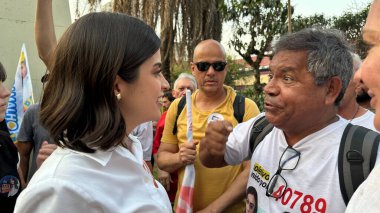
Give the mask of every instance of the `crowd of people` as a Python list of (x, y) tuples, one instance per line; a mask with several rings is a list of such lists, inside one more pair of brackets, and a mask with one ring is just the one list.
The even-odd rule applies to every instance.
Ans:
[[(209, 39), (201, 41), (195, 46), (190, 64), (191, 73), (180, 73), (171, 89), (161, 70), (160, 40), (152, 28), (139, 19), (123, 14), (105, 12), (91, 13), (76, 20), (64, 33), (58, 42), (55, 36), (52, 12), (52, 0), (37, 0), (35, 31), (38, 52), (48, 71), (41, 81), (44, 85), (41, 103), (33, 105), (26, 111), (16, 144), (12, 142), (4, 118), (9, 91), (3, 84), (6, 79), (6, 72), (0, 62), (0, 212), (173, 212), (177, 207), (186, 165), (194, 164), (195, 176), (191, 212), (380, 212), (380, 164), (379, 150), (380, 134), (380, 103), (377, 99), (380, 93), (380, 0), (373, 0), (363, 31), (363, 40), (371, 46), (366, 58), (361, 60), (340, 30), (313, 27), (281, 36), (273, 45), (273, 55), (269, 67), (269, 81), (264, 88), (264, 111), (260, 112), (255, 102), (239, 94), (224, 82), (229, 69), (224, 48), (217, 40)], [(191, 99), (193, 142), (187, 139), (187, 109), (184, 95), (186, 90), (192, 91)]]

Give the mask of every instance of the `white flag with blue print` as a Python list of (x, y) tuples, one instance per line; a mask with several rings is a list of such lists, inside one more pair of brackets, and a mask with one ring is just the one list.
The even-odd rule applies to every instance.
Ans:
[(30, 72), (25, 44), (23, 44), (22, 47), (19, 59), (15, 76), (15, 80), (12, 89), (7, 108), (5, 117), (9, 131), (10, 131), (11, 137), (14, 142), (16, 141), (17, 137), (22, 121), (25, 112), (30, 105), (34, 104), (34, 101), (32, 85)]

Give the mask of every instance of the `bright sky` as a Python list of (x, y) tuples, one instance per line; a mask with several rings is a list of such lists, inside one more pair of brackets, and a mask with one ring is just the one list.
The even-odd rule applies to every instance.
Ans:
[(291, 4), (295, 9), (295, 13), (293, 13), (297, 15), (308, 16), (318, 13), (318, 14), (322, 13), (326, 16), (340, 16), (345, 11), (355, 11), (360, 10), (368, 4), (372, 2), (372, 0), (291, 0)]

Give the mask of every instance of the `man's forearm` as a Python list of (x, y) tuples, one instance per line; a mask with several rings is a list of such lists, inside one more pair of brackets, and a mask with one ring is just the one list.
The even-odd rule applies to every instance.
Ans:
[(17, 169), (20, 179), (21, 188), (23, 189), (26, 188), (27, 185), (25, 179), (23, 178), (24, 176), (22, 172), (20, 167), (17, 168)]
[(250, 163), (251, 162), (248, 161), (244, 162), (244, 167), (243, 171), (239, 174), (226, 191), (218, 198), (207, 207), (208, 208), (216, 212), (221, 212), (225, 211), (225, 209), (244, 199), (247, 185), (250, 168)]
[(28, 173), (29, 163), (29, 157), (24, 155), (21, 155), (20, 153), (20, 163), (19, 167), (21, 171), (22, 177), (20, 177), (26, 184), (27, 182)]
[(209, 168), (218, 168), (223, 167), (229, 165), (225, 162), (224, 158), (224, 155), (212, 155), (206, 148), (202, 147), (202, 142), (200, 145), (200, 151), (199, 155), (201, 163), (205, 166)]
[(183, 167), (184, 165), (180, 159), (179, 154), (180, 153), (174, 153), (163, 151), (165, 152), (159, 152), (157, 155), (157, 164), (159, 168), (160, 169), (169, 173), (172, 173)]
[(19, 167), (21, 171), (22, 177), (19, 178), (22, 178), (26, 183), (27, 181), (30, 155), (33, 148), (32, 142), (26, 141), (21, 142), (17, 141), (16, 144), (17, 149), (19, 153), (20, 158), (20, 162)]

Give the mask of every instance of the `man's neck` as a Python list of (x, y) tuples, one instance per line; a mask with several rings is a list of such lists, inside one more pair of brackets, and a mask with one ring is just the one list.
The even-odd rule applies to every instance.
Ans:
[(352, 120), (355, 118), (362, 116), (367, 110), (359, 105), (356, 101), (352, 101), (344, 107), (339, 107), (338, 113), (339, 115), (347, 120)]
[(300, 125), (296, 128), (293, 127), (297, 125), (295, 125), (294, 124), (292, 128), (287, 129), (283, 129), (287, 142), (289, 146), (293, 146), (294, 145), (304, 138), (322, 129), (339, 120), (338, 116), (336, 114), (336, 109), (332, 111), (326, 111), (326, 115), (322, 116), (318, 119), (313, 122), (309, 122), (309, 123), (304, 125)]
[(195, 100), (196, 107), (200, 109), (201, 110), (211, 110), (218, 106), (218, 105), (224, 101), (227, 95), (227, 90), (223, 87), (220, 91), (211, 94), (206, 92), (202, 90), (199, 90), (198, 94), (196, 95)]

